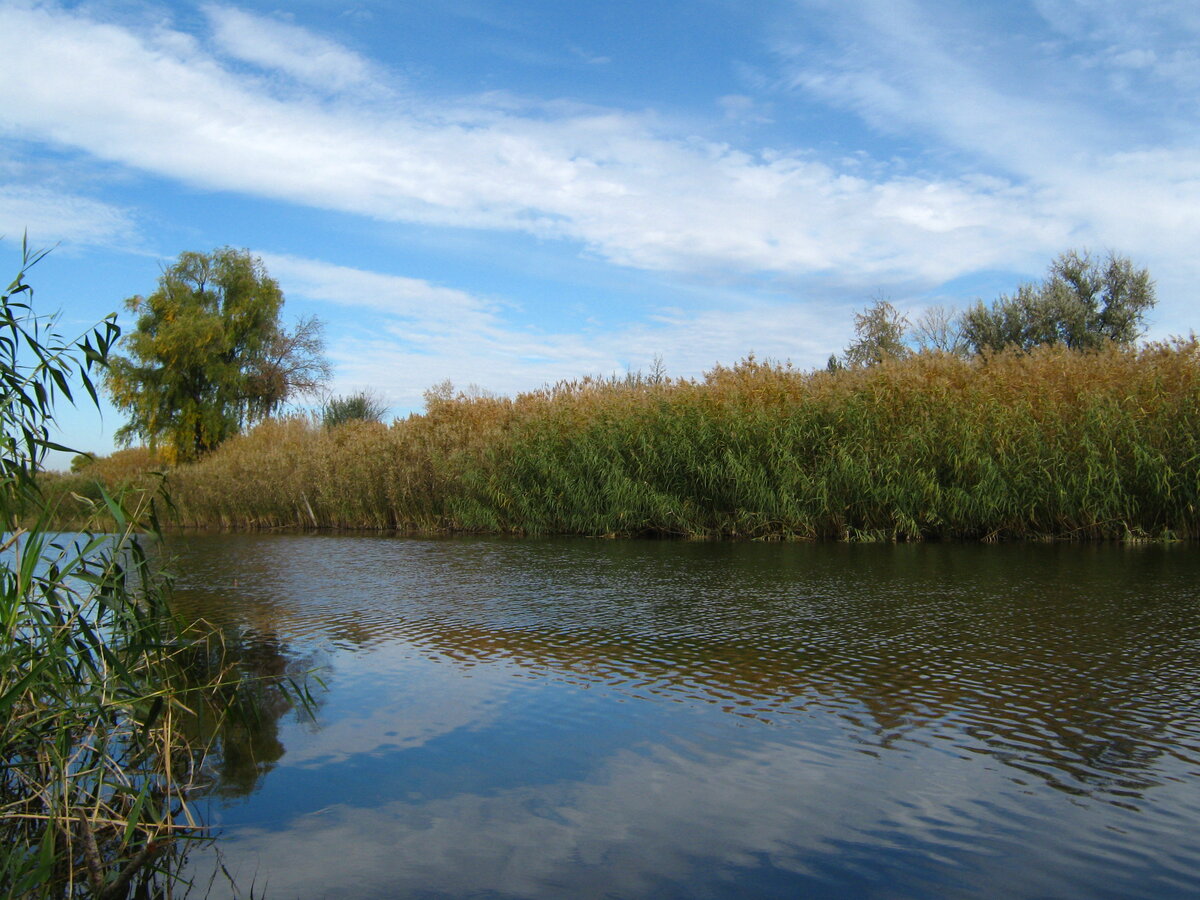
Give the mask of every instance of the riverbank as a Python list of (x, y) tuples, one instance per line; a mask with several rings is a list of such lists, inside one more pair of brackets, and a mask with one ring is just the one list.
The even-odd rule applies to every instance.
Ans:
[[(969, 359), (926, 353), (868, 368), (811, 373), (749, 359), (730, 368), (718, 367), (697, 381), (645, 378), (585, 379), (506, 399), (431, 392), (426, 412), (393, 423), (353, 422), (327, 430), (303, 416), (269, 421), (224, 444), (202, 461), (166, 471), (174, 508), (166, 518), (183, 527), (259, 529), (285, 527), (514, 534), (665, 535), (704, 538), (882, 540), (961, 539), (1189, 539), (1200, 533), (1200, 346), (1195, 340), (1086, 354), (1055, 348)], [(125, 451), (72, 475), (48, 480), (48, 490), (88, 494), (91, 482), (134, 482), (155, 466), (149, 454)]]

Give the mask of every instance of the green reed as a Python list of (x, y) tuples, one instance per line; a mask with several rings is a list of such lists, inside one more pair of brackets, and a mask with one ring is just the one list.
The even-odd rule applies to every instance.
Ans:
[(204, 461), (169, 472), (181, 524), (198, 526), (355, 528), (533, 534), (672, 535), (700, 538), (899, 540), (939, 539), (1195, 537), (1200, 494), (1200, 350), (1195, 340), (1086, 353), (1051, 348), (968, 359), (930, 352), (864, 369), (809, 373), (752, 359), (710, 371), (702, 380), (582, 379), (511, 398), (435, 396), (427, 412), (391, 424), (353, 423), (328, 429), (301, 417), (267, 423), (223, 446)]
[[(222, 739), (220, 728), (210, 727), (197, 741), (196, 712), (226, 721), (247, 702), (241, 675), (227, 664), (222, 637), (201, 625), (186, 628), (170, 613), (164, 580), (153, 560), (160, 493), (146, 455), (106, 462), (111, 471), (138, 483), (131, 491), (113, 492), (91, 479), (68, 480), (41, 491), (38, 471), (45, 457), (56, 402), (72, 400), (71, 389), (80, 385), (95, 400), (92, 372), (103, 366), (118, 332), (111, 319), (76, 341), (63, 340), (51, 321), (32, 313), (24, 271), (41, 257), (25, 253), (23, 269), (0, 299), (0, 419), (4, 424), (0, 460), (0, 796), (0, 896), (116, 898), (157, 895), (175, 885), (187, 840), (204, 836), (189, 801), (205, 775), (211, 747)], [(65, 517), (83, 523), (81, 534), (55, 531)], [(78, 496), (66, 492), (64, 483), (85, 489)]]

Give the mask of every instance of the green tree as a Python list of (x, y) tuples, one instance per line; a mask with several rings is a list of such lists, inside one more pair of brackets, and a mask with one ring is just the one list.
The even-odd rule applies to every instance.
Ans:
[(980, 301), (963, 314), (961, 324), (962, 340), (975, 353), (1012, 347), (1027, 350), (1039, 345), (1059, 343), (1073, 349), (1093, 349), (1109, 342), (1129, 345), (1144, 333), (1144, 315), (1156, 302), (1154, 284), (1147, 269), (1136, 269), (1129, 259), (1111, 253), (1102, 260), (1095, 260), (1086, 253), (1068, 251), (1052, 262), (1045, 281), (1021, 284), (1014, 295), (1003, 295), (988, 307)]
[(854, 367), (871, 366), (893, 358), (902, 358), (911, 352), (905, 343), (905, 334), (909, 324), (907, 318), (900, 314), (891, 303), (880, 297), (863, 312), (855, 315), (855, 326), (856, 338), (847, 347), (844, 354), (845, 365)]
[(332, 428), (350, 421), (360, 421), (381, 422), (388, 409), (387, 404), (371, 390), (363, 390), (349, 395), (332, 397), (322, 405), (322, 422), (325, 428)]
[(89, 453), (80, 453), (73, 456), (69, 466), (72, 473), (78, 473), (85, 470), (95, 462), (95, 457)]
[(323, 356), (322, 324), (315, 318), (301, 319), (290, 333), (279, 324), (284, 298), (279, 286), (267, 273), (262, 261), (246, 251), (225, 247), (208, 254), (185, 252), (164, 271), (153, 294), (128, 298), (125, 306), (138, 316), (135, 329), (123, 341), (129, 356), (114, 356), (105, 384), (116, 405), (129, 415), (129, 421), (116, 435), (127, 444), (140, 437), (153, 448), (161, 443), (169, 460), (185, 460), (200, 456), (251, 423), (271, 415), (290, 397), (313, 393), (329, 378), (329, 367)]

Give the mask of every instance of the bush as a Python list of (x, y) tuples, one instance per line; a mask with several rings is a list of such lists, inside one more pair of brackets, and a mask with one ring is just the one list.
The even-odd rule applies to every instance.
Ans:
[(387, 403), (370, 391), (360, 391), (349, 395), (333, 397), (322, 405), (321, 416), (323, 425), (327, 428), (332, 428), (350, 421), (359, 421), (380, 422), (388, 410)]

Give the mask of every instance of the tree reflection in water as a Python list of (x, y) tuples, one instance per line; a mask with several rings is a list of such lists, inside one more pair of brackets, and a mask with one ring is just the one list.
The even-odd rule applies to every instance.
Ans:
[(1196, 882), (1200, 858), (1178, 826), (1200, 812), (1196, 783), (1200, 559), (1191, 548), (745, 545), (238, 535), (191, 539), (178, 569), (189, 609), (229, 628), (249, 673), (278, 674), (313, 666), (299, 653), (326, 654), (336, 671), (318, 729), (304, 735), (282, 718), (290, 706), (264, 696), (261, 718), (222, 725), (211, 790), (225, 829), (221, 858), (240, 880), (269, 873), (273, 888), (293, 896), (739, 896), (745, 879), (766, 879), (782, 897), (825, 885), (829, 896), (869, 896), (863, 872), (887, 881), (889, 896), (1002, 896), (987, 878), (1026, 879), (1006, 896), (1192, 896), (1172, 885)]
[(290, 654), (288, 646), (274, 634), (264, 634), (238, 626), (228, 625), (221, 629), (222, 641), (213, 643), (207, 660), (197, 660), (197, 672), (222, 669), (235, 671), (241, 676), (229, 693), (227, 706), (219, 707), (209, 703), (195, 705), (186, 727), (193, 745), (209, 748), (198, 787), (201, 796), (232, 798), (250, 794), (286, 753), (279, 733), (281, 719), (290, 712), (311, 720), (323, 699), (320, 691), (311, 689), (318, 675), (311, 659)]

